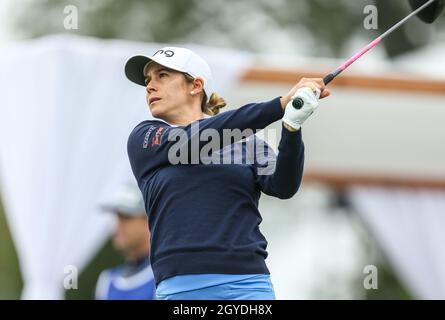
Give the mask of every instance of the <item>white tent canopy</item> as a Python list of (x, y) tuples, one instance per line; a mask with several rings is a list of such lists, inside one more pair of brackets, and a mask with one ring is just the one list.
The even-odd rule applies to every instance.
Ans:
[(400, 277), (417, 298), (426, 299), (445, 299), (445, 251), (443, 247), (445, 243), (445, 191), (396, 189), (361, 187), (354, 187), (349, 192), (350, 199), (354, 207), (366, 223), (384, 251), (392, 266), (397, 270)]
[(402, 55), (394, 60), (394, 67), (405, 72), (410, 72), (414, 76), (418, 76), (424, 78), (432, 78), (440, 80), (445, 80), (445, 64), (443, 60), (445, 49), (445, 44), (440, 41), (436, 41), (431, 44), (423, 48)]

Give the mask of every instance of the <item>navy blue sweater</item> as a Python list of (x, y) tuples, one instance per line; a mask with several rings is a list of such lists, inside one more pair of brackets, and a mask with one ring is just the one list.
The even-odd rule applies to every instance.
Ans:
[[(291, 132), (283, 127), (277, 155), (261, 140), (254, 135), (239, 141), (227, 141), (222, 134), (224, 129), (260, 130), (283, 117), (283, 111), (278, 97), (268, 102), (251, 104), (212, 117), (199, 120), (188, 126), (174, 127), (162, 121), (150, 120), (139, 123), (131, 133), (128, 140), (128, 153), (132, 169), (144, 197), (151, 235), (151, 261), (156, 283), (173, 276), (187, 274), (270, 274), (265, 264), (267, 241), (258, 229), (262, 220), (258, 207), (261, 192), (282, 199), (288, 199), (296, 193), (300, 185), (303, 173), (304, 149), (300, 131)], [(232, 154), (232, 162), (223, 161), (207, 164), (192, 162), (191, 157), (199, 150), (191, 148), (193, 140), (201, 151), (207, 142), (197, 138), (204, 129), (215, 129), (220, 135), (220, 151), (207, 153), (213, 160)], [(188, 164), (172, 164), (169, 155), (170, 148), (179, 146), (177, 141), (170, 141), (169, 134), (173, 134), (174, 130), (182, 130), (184, 133), (180, 151), (188, 153)], [(265, 151), (256, 149), (259, 144), (266, 145)]]

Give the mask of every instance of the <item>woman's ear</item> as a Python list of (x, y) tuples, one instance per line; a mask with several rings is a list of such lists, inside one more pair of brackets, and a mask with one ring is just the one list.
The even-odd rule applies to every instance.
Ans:
[(204, 80), (200, 77), (198, 77), (194, 79), (193, 84), (193, 88), (194, 94), (198, 94), (204, 91)]

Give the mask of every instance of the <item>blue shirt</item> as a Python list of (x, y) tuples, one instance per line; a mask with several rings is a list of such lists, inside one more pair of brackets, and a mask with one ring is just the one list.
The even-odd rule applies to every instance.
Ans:
[(156, 297), (156, 290), (154, 277), (150, 262), (148, 257), (132, 263), (126, 263), (117, 267), (108, 270), (104, 270), (100, 275), (96, 287), (96, 299), (101, 300), (154, 300)]
[[(156, 283), (174, 276), (188, 274), (228, 274), (235, 275), (258, 274), (270, 274), (265, 263), (267, 242), (258, 227), (262, 221), (258, 206), (261, 192), (282, 199), (288, 199), (296, 193), (300, 185), (303, 173), (304, 149), (300, 131), (291, 132), (283, 127), (277, 155), (260, 139), (253, 135), (249, 139), (233, 141), (225, 139), (223, 133), (224, 129), (259, 130), (281, 119), (284, 113), (279, 98), (263, 103), (254, 103), (207, 118), (199, 120), (187, 126), (173, 127), (163, 121), (151, 120), (145, 121), (136, 126), (129, 136), (127, 147), (131, 166), (144, 198), (151, 234), (151, 261)], [(221, 148), (217, 151), (208, 153), (208, 158), (219, 160), (228, 154), (234, 154), (233, 158), (244, 162), (227, 163), (214, 161), (208, 164), (201, 159), (194, 163), (195, 156), (204, 150), (209, 139), (198, 139), (207, 128), (219, 134), (216, 138)], [(188, 164), (171, 164), (172, 151), (186, 153)], [(172, 141), (167, 137), (182, 130), (184, 140)]]

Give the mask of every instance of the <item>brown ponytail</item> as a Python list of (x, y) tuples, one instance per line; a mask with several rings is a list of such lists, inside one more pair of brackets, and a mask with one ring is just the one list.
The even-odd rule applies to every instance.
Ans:
[(226, 103), (224, 99), (216, 94), (217, 93), (212, 93), (210, 97), (209, 102), (206, 103), (207, 99), (207, 96), (204, 92), (204, 95), (201, 107), (203, 113), (204, 113), (211, 116), (217, 115), (219, 113), (220, 109), (226, 106)]
[[(218, 114), (221, 108), (225, 107), (226, 103), (224, 99), (213, 92), (210, 96), (209, 102), (207, 102), (207, 95), (204, 91), (203, 101), (202, 99), (201, 108), (202, 112), (208, 115), (213, 116)], [(194, 79), (193, 77), (186, 73), (183, 74), (188, 82), (192, 83)]]

